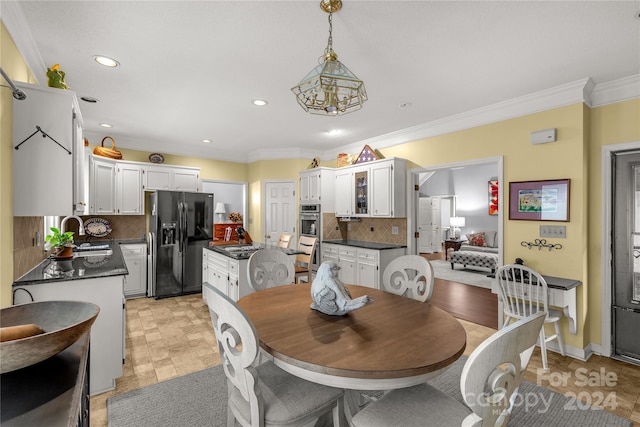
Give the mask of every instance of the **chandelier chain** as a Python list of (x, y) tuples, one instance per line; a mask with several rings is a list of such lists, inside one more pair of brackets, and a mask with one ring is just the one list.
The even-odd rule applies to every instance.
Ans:
[(328, 54), (333, 52), (332, 45), (332, 12), (329, 12), (328, 20), (329, 24), (329, 31), (328, 42), (327, 47), (325, 53)]

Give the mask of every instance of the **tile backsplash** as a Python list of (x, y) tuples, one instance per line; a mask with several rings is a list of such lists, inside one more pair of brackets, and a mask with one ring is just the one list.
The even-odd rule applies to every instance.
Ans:
[[(44, 240), (47, 233), (43, 233), (43, 217), (14, 217), (14, 280), (22, 276), (38, 264), (50, 254), (44, 251)], [(81, 243), (86, 240), (101, 240), (108, 241), (113, 240), (144, 239), (146, 230), (146, 216), (131, 216), (122, 215), (118, 216), (100, 216), (111, 223), (112, 231), (109, 235), (101, 238), (88, 236), (78, 236), (78, 221), (71, 220), (67, 222), (65, 231), (73, 231), (76, 244)], [(36, 235), (39, 231), (40, 235), (40, 245), (36, 247)], [(81, 216), (84, 221), (95, 216)]]
[[(349, 239), (370, 242), (394, 244), (406, 245), (407, 222), (406, 218), (363, 218), (358, 222), (339, 222), (334, 213), (325, 213), (322, 214), (323, 230), (322, 236), (324, 240)], [(392, 227), (398, 227), (398, 234), (392, 234)]]

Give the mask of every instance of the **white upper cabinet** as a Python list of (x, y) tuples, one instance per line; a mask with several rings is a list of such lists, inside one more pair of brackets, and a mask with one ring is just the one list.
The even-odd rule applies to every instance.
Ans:
[[(13, 199), (14, 216), (51, 216), (70, 215), (76, 212), (74, 204), (82, 208), (82, 203), (87, 204), (86, 191), (74, 183), (74, 168), (84, 160), (80, 157), (83, 152), (82, 118), (75, 94), (70, 91), (17, 83), (27, 96), (24, 100), (13, 100)], [(85, 194), (73, 194), (79, 192)]]
[(198, 168), (173, 166), (169, 165), (151, 165), (143, 164), (143, 185), (145, 191), (164, 190), (186, 191), (193, 192), (199, 192), (201, 188), (200, 183), (200, 169)]
[(406, 160), (402, 159), (391, 158), (335, 169), (335, 196), (336, 216), (387, 217), (406, 217)]
[(199, 191), (200, 187), (199, 175), (200, 169), (176, 167), (172, 167), (172, 190), (181, 191), (186, 191), (195, 192)]
[(144, 213), (143, 204), (142, 169), (141, 165), (131, 162), (117, 162), (116, 187), (116, 210), (117, 214), (126, 215), (141, 215)]
[(144, 166), (144, 189), (149, 191), (158, 190), (171, 190), (171, 169), (166, 167), (158, 166)]
[(334, 193), (335, 189), (334, 176), (334, 170), (329, 168), (320, 167), (318, 168), (310, 169), (299, 172), (300, 178), (300, 204), (320, 204), (322, 212), (334, 212)]
[(90, 183), (90, 214), (116, 215), (116, 161), (95, 156), (91, 156), (90, 161), (91, 176)]

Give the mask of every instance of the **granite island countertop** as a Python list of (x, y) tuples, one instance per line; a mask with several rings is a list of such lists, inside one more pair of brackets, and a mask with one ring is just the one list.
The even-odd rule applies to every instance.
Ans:
[(367, 249), (380, 250), (406, 248), (406, 245), (382, 243), (362, 241), (357, 240), (345, 239), (338, 240), (323, 240), (322, 243), (326, 243), (333, 244), (349, 246)]
[(205, 248), (214, 252), (219, 253), (233, 259), (243, 260), (249, 258), (251, 254), (260, 249), (277, 249), (282, 251), (288, 255), (295, 255), (305, 253), (296, 249), (282, 248), (275, 245), (254, 242), (250, 244), (222, 245), (219, 246), (211, 245)]
[(66, 260), (57, 260), (50, 257), (44, 260), (24, 275), (13, 282), (13, 287), (17, 287), (21, 286), (73, 280), (81, 280), (95, 278), (101, 278), (129, 274), (121, 251), (120, 244), (145, 243), (145, 240), (119, 240), (91, 242), (94, 245), (102, 245), (108, 242), (112, 255), (83, 257), (77, 257)]

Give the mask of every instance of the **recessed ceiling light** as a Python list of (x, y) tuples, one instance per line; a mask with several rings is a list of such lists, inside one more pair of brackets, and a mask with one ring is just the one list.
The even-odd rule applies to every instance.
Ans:
[(99, 100), (95, 98), (91, 97), (90, 97), (85, 96), (81, 97), (81, 101), (82, 100), (89, 103), (95, 103), (99, 102)]
[(106, 123), (100, 123), (98, 124), (102, 127), (108, 128), (112, 128), (113, 126), (113, 125)]
[(333, 129), (328, 131), (327, 130), (327, 135), (332, 136), (337, 136), (341, 134), (342, 132), (341, 130), (337, 129)]
[(117, 67), (120, 65), (119, 62), (111, 58), (105, 56), (95, 55), (97, 56), (93, 56), (94, 60), (100, 64), (107, 67)]
[(213, 141), (210, 139), (202, 139), (201, 141), (204, 143), (210, 143)]
[(408, 108), (412, 106), (412, 103), (410, 102), (404, 102), (400, 104), (400, 108)]
[(265, 106), (269, 103), (265, 100), (257, 99), (253, 101), (253, 104), (257, 106)]

